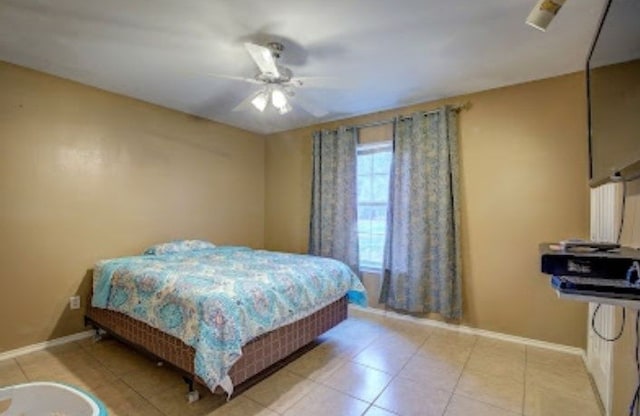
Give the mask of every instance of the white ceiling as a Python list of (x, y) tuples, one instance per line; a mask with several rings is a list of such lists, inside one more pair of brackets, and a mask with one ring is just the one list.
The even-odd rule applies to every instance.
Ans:
[[(270, 133), (332, 120), (581, 70), (605, 0), (568, 0), (545, 34), (525, 25), (524, 20), (537, 0), (270, 0), (0, 0), (0, 59), (118, 93), (261, 133)], [(286, 47), (281, 61), (298, 76), (335, 77), (337, 89), (301, 89), (296, 93), (330, 111), (324, 119), (316, 119), (297, 108), (293, 97), (294, 111), (283, 116), (267, 111), (261, 114), (256, 111), (231, 112), (233, 108), (259, 86), (212, 77), (208, 73), (252, 77), (258, 72), (242, 45), (247, 40), (255, 42), (280, 40)]]

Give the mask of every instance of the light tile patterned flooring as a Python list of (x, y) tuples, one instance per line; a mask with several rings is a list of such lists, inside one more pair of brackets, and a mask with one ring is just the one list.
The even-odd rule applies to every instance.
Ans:
[(487, 416), (541, 415), (548, 416), (597, 416), (601, 414), (588, 376), (581, 359), (577, 356), (439, 329), (352, 309), (349, 319), (322, 336), (319, 345), (240, 394), (229, 402), (200, 388), (201, 399), (192, 405), (186, 402), (186, 386), (175, 371), (156, 366), (154, 362), (113, 340), (100, 341), (84, 340), (0, 362), (0, 386), (30, 381), (52, 380), (70, 383), (88, 390), (104, 401), (111, 415), (171, 416), (194, 415), (264, 416), (279, 415), (313, 416), (356, 415), (376, 416), (397, 415), (457, 416), (462, 415)]

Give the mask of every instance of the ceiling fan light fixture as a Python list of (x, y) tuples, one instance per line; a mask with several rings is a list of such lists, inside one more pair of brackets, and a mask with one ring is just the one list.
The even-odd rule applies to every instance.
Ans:
[(282, 112), (287, 106), (290, 108), (287, 98), (283, 91), (280, 89), (274, 89), (272, 93), (271, 98), (273, 106), (279, 110), (281, 114), (283, 114), (289, 111)]
[(263, 112), (266, 108), (267, 104), (269, 100), (268, 92), (266, 91), (262, 91), (252, 99), (251, 103), (258, 111)]
[(565, 0), (539, 0), (527, 18), (525, 23), (535, 28), (544, 32), (565, 2)]
[(279, 114), (282, 115), (286, 114), (292, 110), (292, 106), (287, 102), (283, 107), (278, 108)]

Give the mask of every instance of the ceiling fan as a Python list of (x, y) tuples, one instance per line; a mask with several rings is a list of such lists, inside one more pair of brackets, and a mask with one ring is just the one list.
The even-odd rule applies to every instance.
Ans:
[(266, 46), (245, 42), (244, 46), (260, 72), (253, 78), (248, 78), (216, 74), (211, 75), (222, 78), (244, 81), (261, 86), (260, 90), (250, 95), (236, 106), (231, 111), (242, 111), (253, 108), (263, 113), (270, 104), (280, 115), (286, 114), (292, 110), (291, 100), (295, 95), (294, 104), (298, 106), (303, 110), (318, 118), (326, 116), (328, 112), (310, 101), (296, 95), (295, 89), (305, 86), (313, 88), (335, 88), (335, 86), (324, 82), (328, 78), (314, 77), (294, 77), (290, 69), (277, 63), (285, 47), (280, 42), (269, 42)]

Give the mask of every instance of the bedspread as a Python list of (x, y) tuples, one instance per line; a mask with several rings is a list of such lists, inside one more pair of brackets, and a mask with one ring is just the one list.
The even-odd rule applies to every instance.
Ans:
[(306, 255), (272, 252), (241, 247), (217, 247), (211, 249), (167, 255), (147, 255), (104, 260), (97, 263), (94, 269), (94, 291), (91, 305), (118, 311), (175, 336), (195, 349), (195, 372), (212, 391), (218, 385), (231, 394), (233, 387), (227, 373), (242, 354), (241, 347), (258, 336), (307, 316), (347, 294), (351, 302), (366, 305), (365, 290), (357, 276), (344, 264), (336, 260)]

